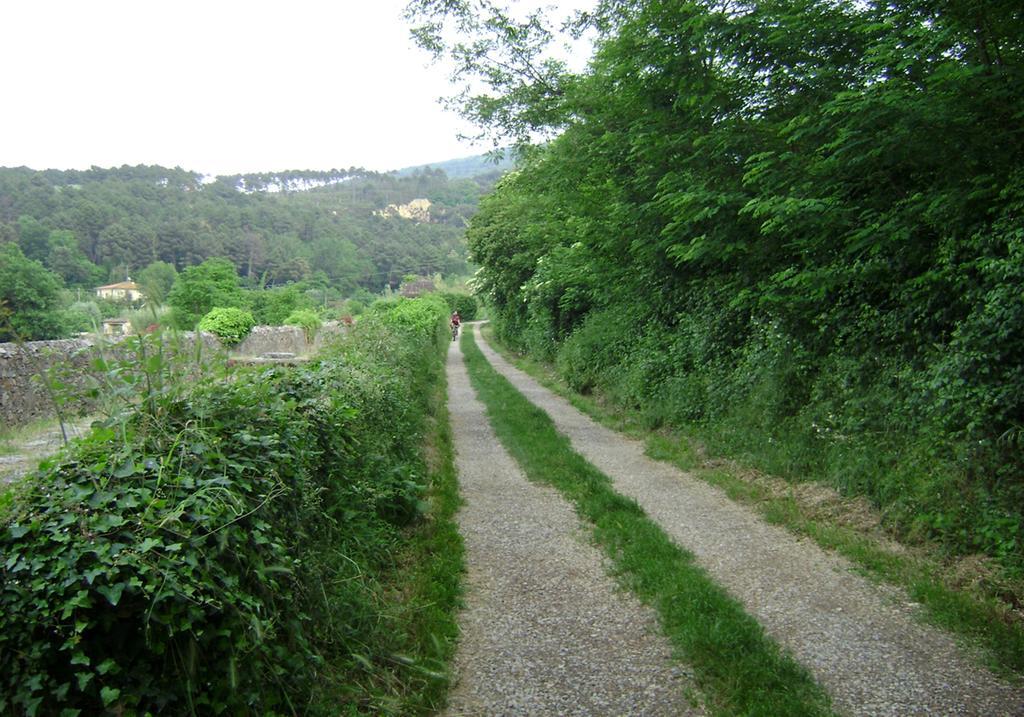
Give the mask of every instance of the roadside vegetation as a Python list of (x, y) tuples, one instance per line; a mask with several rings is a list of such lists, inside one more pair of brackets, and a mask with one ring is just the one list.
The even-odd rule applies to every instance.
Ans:
[(841, 553), (869, 578), (897, 585), (923, 609), (923, 618), (954, 633), (993, 670), (1008, 677), (1024, 677), (1024, 582), (1010, 578), (982, 557), (952, 559), (939, 545), (926, 543), (909, 546), (897, 542), (885, 526), (880, 512), (861, 498), (849, 498), (828, 487), (814, 482), (785, 480), (753, 468), (748, 461), (709, 454), (702, 440), (695, 434), (665, 427), (652, 428), (641, 411), (625, 408), (598, 391), (585, 395), (571, 389), (553, 366), (516, 353), (496, 340), (490, 327), (484, 327), (493, 347), (516, 365), (594, 419), (645, 443), (649, 457), (671, 462), (689, 474), (722, 488), (731, 499), (754, 508), (768, 521), (815, 540), (821, 547)]
[(447, 304), (437, 297), (393, 302), (370, 311), (348, 336), (305, 367), (213, 371), (198, 381), (161, 382), (169, 368), (156, 359), (143, 363), (137, 398), (5, 494), (0, 529), (0, 709), (3, 714), (394, 714), (423, 713), (443, 701), (453, 636), (462, 546), (450, 518), (457, 504), (450, 444), (444, 413), (442, 357), (447, 347)]
[[(596, 36), (596, 49), (585, 70), (571, 71), (548, 50), (557, 43), (561, 18), (505, 12), (499, 7), (415, 0), (410, 11), (420, 45), (453, 61), (455, 78), (467, 91), (454, 100), (486, 133), (521, 142), (522, 163), (483, 200), (466, 233), (471, 259), (481, 266), (476, 285), (488, 299), (497, 334), (510, 346), (553, 364), (572, 389), (595, 393), (640, 413), (649, 427), (668, 427), (698, 437), (712, 456), (735, 456), (756, 469), (794, 481), (816, 480), (848, 497), (864, 496), (880, 513), (886, 528), (906, 542), (940, 544), (950, 557), (984, 560), (1000, 581), (1024, 579), (1024, 232), (1024, 135), (1019, 130), (1024, 90), (1024, 18), (1019, 3), (950, 4), (911, 0), (848, 3), (668, 2), (661, 0), (608, 0), (567, 22), (571, 32)], [(530, 146), (539, 134), (552, 140)]]
[(657, 611), (665, 634), (692, 668), (714, 714), (778, 715), (782, 714), (831, 715), (828, 697), (800, 665), (783, 653), (736, 601), (710, 579), (691, 554), (676, 545), (634, 502), (613, 491), (610, 480), (572, 450), (568, 440), (557, 431), (546, 414), (528, 401), (508, 381), (494, 371), (476, 345), (471, 332), (465, 332), (461, 344), (472, 383), (501, 442), (532, 481), (550, 483), (572, 502), (580, 516), (592, 525), (594, 538), (611, 560), (618, 579)]

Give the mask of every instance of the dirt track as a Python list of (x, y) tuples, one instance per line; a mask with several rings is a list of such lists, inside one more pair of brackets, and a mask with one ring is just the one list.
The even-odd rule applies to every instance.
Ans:
[[(918, 623), (914, 606), (899, 590), (874, 585), (853, 573), (848, 562), (763, 521), (752, 512), (731, 502), (722, 492), (670, 466), (645, 457), (642, 445), (599, 425), (507, 363), (487, 346), (475, 326), (477, 342), (493, 365), (534, 403), (544, 409), (580, 453), (612, 479), (618, 492), (631, 497), (682, 546), (694, 553), (706, 570), (753, 614), (773, 637), (807, 667), (832, 696), (837, 710), (850, 715), (1024, 715), (1024, 690), (997, 679), (965, 657), (947, 634)], [(483, 430), (483, 414), (453, 415), (462, 480), (472, 485), (474, 472), (490, 470), (501, 450), (494, 439), (466, 432)], [(453, 409), (471, 401), (451, 360), (460, 361), (454, 348), (448, 369)], [(501, 498), (511, 516), (529, 516), (533, 509), (511, 495)], [(492, 453), (475, 454), (469, 462), (464, 452), (490, 442)], [(495, 626), (483, 619), (471, 628), (469, 633), (491, 631)], [(482, 555), (472, 548), (468, 557), (472, 584), (476, 562)], [(485, 496), (492, 488), (482, 485), (468, 489)], [(508, 606), (501, 612), (508, 619), (518, 607)], [(520, 534), (527, 540), (543, 523)], [(516, 533), (508, 532), (507, 541), (515, 540)]]
[(691, 686), (687, 669), (672, 661), (668, 642), (657, 634), (656, 616), (608, 577), (599, 549), (589, 544), (574, 511), (555, 489), (530, 483), (498, 442), (470, 386), (457, 344), (453, 344), (448, 359), (449, 408), (453, 427), (460, 486), (465, 503), (457, 517), (466, 545), (468, 569), (466, 607), (460, 617), (462, 635), (455, 663), (456, 682), (447, 715), (698, 715), (703, 710), (691, 706), (683, 691)]

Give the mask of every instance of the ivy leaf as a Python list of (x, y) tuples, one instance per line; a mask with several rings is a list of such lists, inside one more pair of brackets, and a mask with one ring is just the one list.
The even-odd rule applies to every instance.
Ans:
[(120, 688), (104, 687), (101, 690), (101, 697), (105, 706), (109, 706), (113, 702), (120, 696)]
[(115, 514), (105, 514), (96, 521), (93, 527), (97, 532), (105, 532), (124, 525), (127, 521), (123, 516)]
[(98, 586), (97, 591), (101, 593), (108, 600), (112, 606), (116, 606), (119, 602), (125, 586), (123, 583), (119, 583), (112, 586)]
[(133, 460), (129, 459), (119, 466), (113, 473), (113, 477), (118, 478), (125, 478), (135, 474), (136, 472), (136, 466)]
[(89, 682), (93, 679), (94, 675), (92, 672), (77, 672), (76, 675), (79, 690), (84, 692)]

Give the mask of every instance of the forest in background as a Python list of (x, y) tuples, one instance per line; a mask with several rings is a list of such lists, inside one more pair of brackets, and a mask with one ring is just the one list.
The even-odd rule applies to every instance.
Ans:
[[(424, 0), (412, 3), (420, 45), (456, 60), (456, 79), (483, 81), (488, 91), (462, 95), (464, 114), (495, 135), (517, 139), (527, 162), (484, 199), (468, 233), (471, 258), (482, 266), (478, 285), (493, 304), (497, 332), (511, 345), (554, 363), (570, 385), (642, 410), (651, 424), (683, 427), (715, 453), (733, 455), (781, 476), (822, 479), (849, 494), (868, 495), (903, 537), (937, 539), (957, 554), (987, 553), (1020, 576), (1024, 564), (1024, 9), (1015, 2), (697, 2), (608, 0), (568, 25), (573, 32), (597, 34), (597, 50), (586, 71), (574, 74), (545, 51), (558, 29), (542, 12), (515, 18), (486, 3), (483, 10)], [(554, 138), (537, 146), (538, 133)]]
[[(148, 166), (63, 171), (0, 167), (0, 316), (13, 326), (0, 340), (57, 338), (90, 328), (97, 318), (93, 290), (103, 284), (137, 278), (157, 304), (166, 297), (178, 273), (219, 256), (228, 259), (245, 288), (270, 290), (289, 295), (289, 306), (314, 303), (294, 296), (316, 295), (319, 305), (351, 297), (365, 303), (376, 295), (398, 288), (408, 276), (461, 276), (468, 273), (464, 233), (481, 195), (492, 186), (502, 171), (479, 159), (458, 160), (463, 172), (478, 171), (472, 178), (450, 179), (444, 170), (426, 167), (386, 175), (360, 169), (266, 173), (207, 178), (187, 170)], [(429, 220), (404, 218), (386, 208), (416, 199), (430, 200)], [(102, 305), (104, 316), (113, 310)]]

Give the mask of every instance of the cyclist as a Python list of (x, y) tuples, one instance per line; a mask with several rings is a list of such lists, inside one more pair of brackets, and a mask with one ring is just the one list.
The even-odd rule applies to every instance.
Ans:
[(458, 336), (459, 331), (461, 323), (461, 319), (459, 314), (457, 310), (451, 314), (450, 323), (451, 328), (452, 332), (452, 337), (454, 341)]

